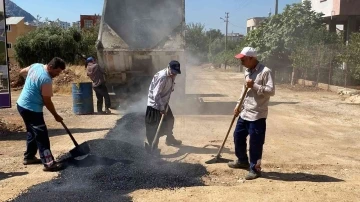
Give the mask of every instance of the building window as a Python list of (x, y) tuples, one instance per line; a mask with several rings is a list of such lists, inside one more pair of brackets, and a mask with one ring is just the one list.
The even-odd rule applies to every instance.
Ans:
[(93, 26), (93, 20), (84, 20), (84, 26), (85, 28), (89, 28)]
[(7, 32), (11, 32), (11, 25), (6, 25), (6, 30)]
[(7, 48), (10, 49), (12, 48), (12, 43), (7, 43)]

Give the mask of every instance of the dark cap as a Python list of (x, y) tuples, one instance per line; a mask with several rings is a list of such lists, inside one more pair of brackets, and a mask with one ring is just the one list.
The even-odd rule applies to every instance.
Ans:
[(180, 65), (181, 64), (177, 61), (174, 60), (170, 62), (169, 65), (170, 68), (173, 73), (177, 74), (181, 74)]
[(88, 57), (86, 60), (87, 63), (94, 61), (94, 58), (92, 57)]

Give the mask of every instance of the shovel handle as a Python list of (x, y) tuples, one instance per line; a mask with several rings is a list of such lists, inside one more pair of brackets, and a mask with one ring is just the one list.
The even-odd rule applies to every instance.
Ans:
[(64, 128), (67, 132), (70, 137), (77, 148), (79, 146), (75, 139), (74, 138), (70, 131), (67, 127), (63, 122), (63, 121), (60, 122)]
[(167, 105), (165, 112), (165, 114), (162, 114), (160, 122), (156, 132), (156, 134), (153, 140), (151, 147), (152, 151), (154, 148), (156, 140), (157, 141), (159, 134), (163, 121), (164, 118), (166, 113), (168, 112), (169, 105)]
[[(219, 158), (222, 151), (222, 149), (223, 149), (228, 137), (232, 127), (237, 117), (237, 116), (234, 115), (232, 121), (225, 137), (223, 141), (222, 145), (219, 150), (216, 156), (216, 158)], [(237, 110), (239, 110), (243, 103), (243, 102), (248, 90), (248, 87), (245, 87), (239, 104), (237, 107)]]

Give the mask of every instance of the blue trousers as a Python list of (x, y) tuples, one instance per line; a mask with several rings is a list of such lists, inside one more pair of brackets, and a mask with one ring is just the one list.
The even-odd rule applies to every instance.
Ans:
[(44, 121), (43, 113), (34, 112), (26, 109), (18, 105), (17, 106), (18, 111), (22, 117), (27, 131), (27, 139), (26, 143), (27, 148), (24, 154), (24, 159), (30, 159), (34, 157), (39, 149), (39, 154), (42, 162), (45, 167), (50, 166), (54, 163), (54, 159), (50, 149), (50, 143), (48, 135), (48, 131)]
[(235, 153), (237, 157), (240, 162), (249, 162), (247, 154), (247, 136), (250, 135), (249, 145), (250, 163), (250, 169), (255, 170), (255, 166), (260, 159), (261, 161), (263, 149), (263, 145), (265, 141), (266, 123), (266, 119), (261, 119), (254, 121), (248, 121), (244, 120), (240, 117), (237, 122), (236, 129), (235, 127), (234, 135)]

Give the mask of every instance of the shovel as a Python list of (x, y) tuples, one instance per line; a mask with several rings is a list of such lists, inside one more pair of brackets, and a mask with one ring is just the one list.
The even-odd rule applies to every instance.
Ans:
[(160, 130), (163, 122), (163, 120), (165, 116), (165, 115), (168, 111), (169, 105), (167, 105), (166, 109), (165, 114), (162, 114), (160, 122), (156, 132), (156, 134), (152, 143), (151, 147), (151, 151), (152, 153), (155, 147), (155, 144), (158, 139), (159, 133)]
[[(212, 159), (205, 162), (206, 164), (210, 164), (219, 163), (228, 162), (228, 160), (220, 157), (222, 156), (220, 155), (225, 144), (232, 127), (234, 122), (237, 117), (237, 116), (234, 115), (230, 126), (228, 130), (224, 140), (223, 141), (222, 145), (219, 150), (216, 156)], [(238, 112), (241, 106), (242, 106), (243, 102), (248, 90), (248, 87), (245, 86), (240, 102), (238, 106), (237, 107)]]
[(90, 151), (89, 145), (85, 142), (80, 146), (78, 144), (69, 130), (65, 124), (64, 124), (62, 120), (61, 123), (62, 125), (69, 135), (75, 146), (76, 147), (69, 152), (74, 159), (78, 160), (82, 160), (86, 158), (89, 155)]

